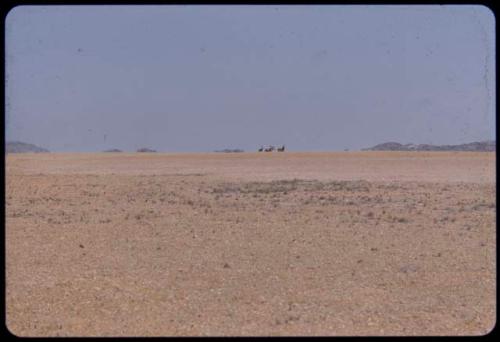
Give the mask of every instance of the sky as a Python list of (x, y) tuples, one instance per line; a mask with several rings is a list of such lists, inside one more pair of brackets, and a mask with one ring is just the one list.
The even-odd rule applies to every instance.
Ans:
[(292, 6), (206, 5), (135, 6), (17, 6), (10, 11), (5, 21), (6, 63), (6, 140), (32, 143), (55, 152), (96, 152), (114, 148), (130, 152), (145, 146), (163, 152), (209, 152), (230, 147), (254, 152), (262, 145), (285, 145), (289, 151), (329, 151), (356, 150), (389, 141), (404, 143), (453, 144), (495, 139), (495, 17), (487, 7), (476, 5), (410, 6), (296, 5)]

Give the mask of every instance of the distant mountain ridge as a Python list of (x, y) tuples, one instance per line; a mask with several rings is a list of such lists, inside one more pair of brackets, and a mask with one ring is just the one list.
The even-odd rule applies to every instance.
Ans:
[(149, 148), (141, 148), (137, 150), (137, 152), (152, 153), (157, 151)]
[(224, 153), (240, 153), (245, 151), (241, 149), (224, 149), (222, 150), (216, 150), (213, 152)]
[(376, 145), (370, 148), (361, 149), (364, 151), (466, 151), (485, 152), (489, 152), (496, 151), (496, 141), (492, 140), (486, 140), (488, 141), (474, 142), (464, 144), (454, 145), (444, 145), (418, 144), (402, 144), (395, 142), (388, 142)]
[(6, 153), (46, 153), (50, 152), (50, 151), (44, 148), (39, 147), (33, 144), (26, 143), (17, 141), (12, 141), (10, 142), (6, 142)]

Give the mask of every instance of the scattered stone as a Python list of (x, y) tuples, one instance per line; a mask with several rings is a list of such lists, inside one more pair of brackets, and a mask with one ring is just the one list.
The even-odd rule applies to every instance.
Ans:
[(405, 273), (415, 272), (419, 269), (414, 265), (405, 265), (399, 269), (401, 273), (402, 272)]

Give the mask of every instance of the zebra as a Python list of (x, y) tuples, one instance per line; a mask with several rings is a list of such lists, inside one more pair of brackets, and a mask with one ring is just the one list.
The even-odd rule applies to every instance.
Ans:
[(284, 152), (285, 150), (285, 145), (282, 145), (282, 147), (277, 148), (277, 151), (280, 152)]
[(258, 152), (262, 152), (264, 149), (264, 148), (262, 145), (258, 150)]
[(270, 146), (263, 151), (267, 152), (271, 152), (275, 150), (275, 147), (271, 145), (272, 146)]

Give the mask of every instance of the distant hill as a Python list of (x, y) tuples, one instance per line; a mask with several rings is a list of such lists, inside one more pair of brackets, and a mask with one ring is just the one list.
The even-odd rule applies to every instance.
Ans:
[(6, 153), (46, 153), (50, 152), (49, 150), (42, 148), (32, 144), (22, 142), (14, 141), (12, 142), (6, 142)]
[(138, 152), (156, 152), (155, 150), (147, 148), (141, 148), (136, 151)]
[(223, 153), (240, 153), (245, 151), (241, 149), (224, 149), (222, 150), (217, 150), (214, 152)]
[(405, 145), (395, 142), (388, 142), (377, 145), (370, 148), (361, 149), (364, 151), (464, 151), (487, 152), (496, 151), (496, 141), (488, 140), (490, 141), (474, 142), (464, 144), (454, 145), (441, 145), (419, 144), (405, 144)]
[(103, 151), (103, 152), (116, 153), (122, 152), (121, 150), (117, 149), (111, 149), (107, 150)]

